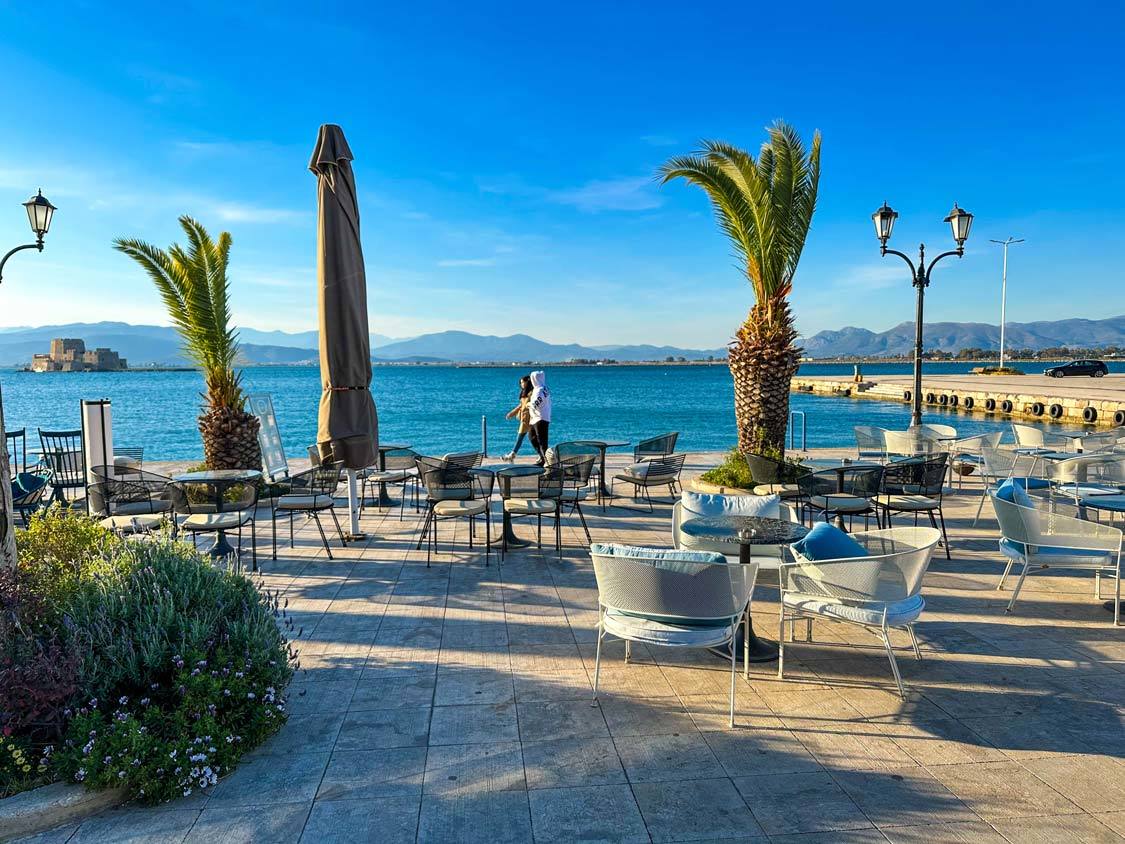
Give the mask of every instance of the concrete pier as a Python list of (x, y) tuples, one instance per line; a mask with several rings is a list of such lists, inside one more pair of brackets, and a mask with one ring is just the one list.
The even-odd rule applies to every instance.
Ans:
[[(1125, 425), (1125, 374), (1111, 374), (1101, 378), (1051, 378), (1043, 375), (999, 376), (963, 374), (955, 375), (926, 375), (923, 369), (923, 405), (1024, 420), (1044, 421), (1112, 427)], [(880, 375), (857, 382), (850, 376), (816, 377), (795, 377), (792, 382), (792, 391), (856, 398), (867, 398), (904, 403), (910, 403), (913, 384), (912, 375)]]

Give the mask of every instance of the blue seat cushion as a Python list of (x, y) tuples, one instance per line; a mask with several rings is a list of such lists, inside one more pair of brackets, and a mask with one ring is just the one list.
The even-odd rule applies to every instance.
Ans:
[(1010, 479), (1004, 481), (996, 490), (996, 497), (1002, 500), (1024, 507), (1035, 509), (1034, 503), (1028, 494), (1024, 485), (1018, 481), (1035, 480), (1039, 479)]
[(879, 602), (849, 603), (794, 593), (785, 593), (784, 602), (787, 607), (810, 614), (877, 627), (883, 623), (885, 607), (887, 625), (891, 627), (912, 623), (922, 614), (925, 604), (920, 593), (899, 601), (884, 604)]
[(755, 517), (780, 518), (780, 495), (775, 494), (763, 495), (729, 495), (700, 493), (684, 490), (680, 496), (685, 519), (695, 517), (747, 516)]
[(808, 560), (816, 561), (865, 557), (870, 556), (866, 549), (846, 533), (830, 523), (818, 522), (804, 538), (790, 546), (803, 557)]
[(41, 475), (25, 472), (20, 472), (12, 480), (11, 487), (14, 501), (19, 504), (19, 500), (38, 491), (46, 486), (48, 482), (47, 478)]
[[(1103, 561), (1108, 564), (1117, 558), (1115, 552), (1102, 549), (1086, 549), (1035, 545), (1032, 553), (1035, 558), (1049, 562), (1052, 557), (1058, 558), (1060, 567), (1066, 561), (1085, 563)], [(1027, 545), (1012, 539), (1002, 538), (999, 542), (1001, 552), (1008, 556), (1022, 559), (1027, 552)]]
[(649, 564), (659, 569), (683, 573), (694, 574), (701, 570), (701, 564), (728, 565), (726, 558), (717, 552), (650, 548), (608, 543), (593, 543), (590, 547), (591, 556), (620, 557)]

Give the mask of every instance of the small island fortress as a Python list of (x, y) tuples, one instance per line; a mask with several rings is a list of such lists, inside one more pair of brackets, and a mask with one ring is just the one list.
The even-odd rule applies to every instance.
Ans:
[(119, 371), (128, 369), (126, 359), (120, 357), (118, 353), (108, 348), (101, 347), (88, 351), (82, 339), (70, 338), (56, 338), (51, 341), (50, 353), (44, 354), (34, 354), (30, 370), (37, 372), (90, 372)]

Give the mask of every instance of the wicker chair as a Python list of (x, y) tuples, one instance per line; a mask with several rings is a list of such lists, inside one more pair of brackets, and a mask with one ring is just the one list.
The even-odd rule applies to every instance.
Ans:
[[(749, 608), (757, 572), (757, 564), (731, 565), (718, 553), (650, 549), (594, 543), (590, 549), (599, 595), (599, 617), (593, 694), (597, 705), (602, 645), (606, 634), (625, 640), (627, 663), (632, 641), (654, 646), (680, 648), (730, 648), (730, 683), (729, 726), (734, 727), (736, 662), (735, 639), (740, 623), (745, 626), (744, 647), (749, 649)], [(748, 658), (744, 651), (744, 669), (748, 671)]]
[(919, 458), (889, 463), (884, 468), (881, 493), (874, 499), (877, 511), (882, 516), (879, 527), (892, 528), (892, 514), (899, 513), (913, 514), (915, 527), (920, 513), (926, 513), (933, 527), (938, 528), (938, 519), (947, 559), (951, 557), (942, 507), (942, 500), (948, 455), (944, 453), (932, 458)]
[(996, 512), (1001, 534), (998, 547), (1008, 561), (996, 589), (1001, 590), (1014, 564), (1021, 564), (1020, 573), (1007, 608), (1011, 613), (1029, 571), (1064, 569), (1093, 570), (1095, 574), (1095, 598), (1101, 600), (1101, 578), (1104, 573), (1114, 579), (1114, 625), (1120, 625), (1122, 529), (1041, 510), (1027, 499), (1021, 504), (1007, 496), (1014, 491), (1012, 486), (987, 491)]
[(851, 538), (861, 545), (868, 556), (809, 560), (793, 545), (794, 562), (782, 564), (780, 569), (781, 609), (779, 620), (779, 648), (778, 677), (784, 679), (785, 623), (789, 621), (792, 638), (796, 619), (806, 618), (806, 641), (812, 641), (812, 621), (817, 618), (857, 625), (877, 633), (882, 639), (900, 696), (905, 697), (905, 691), (889, 637), (889, 628), (901, 628), (908, 631), (916, 658), (922, 660), (913, 627), (926, 605), (920, 593), (924, 575), (940, 536), (938, 529), (922, 527), (901, 527), (852, 534)]
[(668, 456), (674, 454), (679, 432), (672, 432), (640, 441), (634, 448), (633, 456), (636, 463), (650, 458)]
[(68, 490), (85, 490), (87, 480), (81, 430), (65, 431), (48, 431), (38, 429), (41, 445), (41, 459), (50, 473), (50, 484), (52, 488), (51, 501), (65, 504), (67, 500), (66, 494)]
[(632, 466), (614, 476), (614, 480), (628, 483), (633, 486), (633, 498), (637, 499), (641, 492), (648, 505), (648, 512), (654, 512), (653, 502), (649, 490), (654, 487), (667, 486), (671, 495), (678, 494), (679, 477), (686, 459), (686, 454), (676, 454), (663, 457), (654, 457)]
[(489, 565), (491, 549), (491, 526), (489, 505), (495, 479), (491, 472), (477, 472), (472, 468), (438, 459), (417, 456), (416, 461), (421, 486), (426, 490), (428, 507), (423, 533), (427, 540), (427, 568), (431, 563), (432, 554), (437, 550), (437, 525), (442, 520), (465, 518), (469, 521), (468, 543), (470, 550), (474, 547), (475, 521), (478, 516), (484, 516), (486, 545), (485, 564)]
[(276, 560), (277, 552), (276, 525), (279, 512), (289, 515), (290, 548), (294, 547), (294, 532), (293, 521), (296, 514), (303, 513), (311, 517), (315, 522), (328, 558), (332, 560), (332, 553), (319, 514), (326, 512), (330, 514), (334, 523), (342, 546), (346, 548), (346, 538), (334, 509), (335, 505), (334, 495), (341, 481), (343, 464), (338, 461), (315, 466), (290, 478), (290, 491), (274, 499), (271, 508), (271, 536), (273, 544), (272, 557)]
[(828, 470), (803, 476), (797, 480), (800, 491), (799, 505), (802, 513), (808, 512), (810, 524), (815, 520), (816, 514), (821, 514), (825, 522), (833, 516), (840, 518), (849, 516), (849, 525), (854, 524), (854, 516), (864, 516), (865, 529), (868, 525), (868, 518), (876, 513), (872, 499), (879, 494), (883, 467), (853, 467), (841, 471)]
[(123, 534), (147, 534), (159, 530), (169, 523), (176, 532), (176, 522), (174, 516), (174, 497), (170, 492), (171, 478), (139, 469), (130, 469), (123, 472), (116, 467), (116, 458), (114, 467), (98, 466), (91, 470), (94, 480), (87, 488), (87, 497), (91, 514), (100, 518), (102, 526)]

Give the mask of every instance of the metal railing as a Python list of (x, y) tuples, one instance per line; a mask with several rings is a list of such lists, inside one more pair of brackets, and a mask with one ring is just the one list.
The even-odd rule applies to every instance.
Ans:
[(797, 410), (791, 410), (789, 417), (789, 450), (795, 449), (796, 437), (796, 419), (799, 417), (801, 429), (801, 451), (807, 451), (807, 417), (805, 411)]
[(481, 452), (486, 458), (488, 455), (488, 431), (487, 416), (482, 414), (481, 419)]

